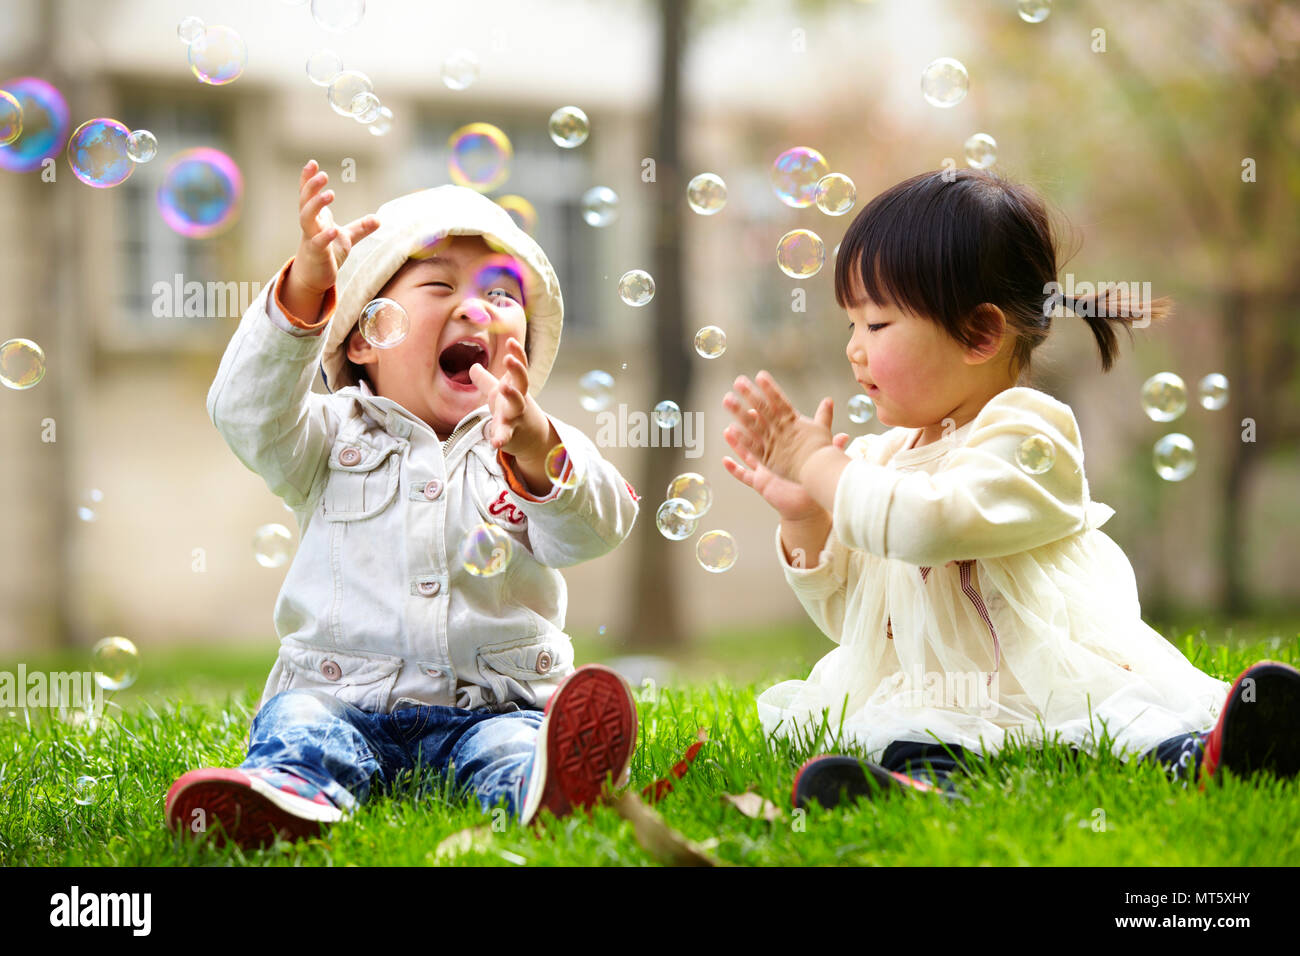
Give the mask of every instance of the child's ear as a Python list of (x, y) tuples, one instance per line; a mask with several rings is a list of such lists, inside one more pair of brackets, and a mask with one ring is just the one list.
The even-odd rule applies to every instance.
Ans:
[(968, 364), (979, 364), (989, 360), (998, 354), (1005, 336), (1010, 330), (1005, 315), (999, 307), (989, 303), (985, 303), (976, 307), (970, 321), (975, 344), (966, 349), (966, 360)]
[(358, 326), (350, 332), (346, 341), (346, 356), (352, 362), (363, 365), (375, 361), (374, 348), (362, 335)]

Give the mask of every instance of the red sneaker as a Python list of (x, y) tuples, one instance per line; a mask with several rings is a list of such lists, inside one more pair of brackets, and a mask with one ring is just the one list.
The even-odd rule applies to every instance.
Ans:
[(1243, 671), (1232, 685), (1218, 721), (1206, 741), (1202, 759), (1202, 776), (1200, 787), (1222, 767), (1242, 777), (1266, 770), (1282, 778), (1300, 774), (1300, 671), (1286, 664), (1272, 661), (1261, 661)]
[(303, 779), (283, 771), (256, 769), (205, 768), (188, 772), (177, 779), (168, 792), (165, 804), (165, 816), (169, 828), (181, 832), (201, 833), (216, 828), (216, 842), (222, 846), (228, 839), (245, 848), (265, 846), (273, 842), (277, 834), (290, 840), (320, 835), (323, 824), (339, 821), (345, 815), (324, 793)]
[(609, 779), (616, 788), (626, 784), (637, 735), (637, 713), (634, 700), (625, 679), (610, 668), (594, 664), (581, 667), (561, 684), (549, 700), (538, 736), (529, 782), (520, 814), (521, 823), (528, 824), (543, 807), (558, 817), (595, 804)]

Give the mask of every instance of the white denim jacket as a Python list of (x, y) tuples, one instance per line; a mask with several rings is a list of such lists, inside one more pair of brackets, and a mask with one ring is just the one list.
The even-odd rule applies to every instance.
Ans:
[[(395, 402), (373, 394), (365, 383), (326, 395), (312, 392), (325, 337), (296, 330), (275, 305), (275, 280), (249, 308), (227, 347), (207, 400), (208, 414), (236, 455), (296, 512), (301, 540), (276, 603), (273, 619), (282, 645), (261, 701), (290, 688), (317, 688), (370, 712), (387, 712), (417, 703), (471, 708), (508, 701), (541, 707), (573, 667), (574, 650), (564, 628), (568, 592), (559, 568), (604, 555), (628, 536), (638, 511), (636, 493), (581, 430), (550, 417), (581, 482), (572, 487), (554, 486), (543, 499), (525, 497), (510, 488), (500, 459), (485, 437), (487, 405), (466, 416), (444, 443), (429, 426)], [(485, 521), (507, 530), (514, 548), (506, 571), (491, 577), (473, 577), (463, 566), (458, 554), (465, 532)]]

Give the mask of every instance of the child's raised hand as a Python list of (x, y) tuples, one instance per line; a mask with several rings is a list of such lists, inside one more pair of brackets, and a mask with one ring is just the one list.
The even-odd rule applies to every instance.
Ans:
[(803, 465), (815, 452), (834, 444), (831, 431), (833, 404), (830, 398), (823, 399), (813, 419), (801, 415), (792, 405), (772, 377), (765, 371), (760, 371), (752, 384), (745, 376), (738, 377), (723, 403), (737, 420), (725, 430), (726, 441), (739, 452), (746, 453), (754, 459), (751, 469), (761, 465), (779, 478), (798, 484)]
[(288, 277), (290, 297), (296, 292), (299, 298), (321, 297), (334, 285), (339, 267), (354, 244), (379, 228), (379, 220), (373, 215), (366, 215), (342, 227), (336, 224), (328, 208), (335, 198), (335, 192), (325, 189), (329, 177), (312, 159), (303, 168), (300, 178), (299, 219), (301, 230), (300, 244)]
[[(755, 458), (746, 448), (741, 446), (729, 428), (723, 435), (744, 463), (743, 465), (728, 456), (723, 459), (724, 467), (734, 477), (756, 491), (776, 511), (784, 523), (805, 521), (824, 515), (825, 511), (798, 483), (779, 477)], [(733, 395), (729, 394), (722, 404), (736, 415), (741, 407)], [(843, 432), (833, 438), (833, 445), (842, 450), (848, 442), (849, 436)]]
[(551, 426), (549, 420), (528, 392), (529, 385), (527, 359), (523, 346), (512, 336), (505, 341), (505, 373), (499, 379), (480, 364), (472, 365), (469, 372), (472, 381), (485, 396), (492, 415), (490, 442), (493, 447), (524, 461), (543, 460), (553, 446), (549, 441)]

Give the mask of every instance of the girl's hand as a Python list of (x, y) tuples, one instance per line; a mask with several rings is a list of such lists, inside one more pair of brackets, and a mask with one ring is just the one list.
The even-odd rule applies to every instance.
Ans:
[(738, 450), (747, 452), (755, 462), (751, 468), (761, 465), (780, 478), (798, 484), (803, 466), (814, 453), (834, 444), (831, 431), (833, 401), (824, 397), (812, 419), (797, 412), (772, 377), (762, 370), (756, 377), (756, 386), (743, 376), (736, 379), (734, 389), (739, 395), (729, 392), (724, 402), (737, 420), (725, 430), (726, 441)]
[(328, 208), (335, 198), (334, 191), (324, 189), (329, 176), (320, 170), (316, 160), (311, 160), (304, 166), (300, 178), (299, 222), (301, 229), (300, 244), (287, 279), (286, 304), (292, 305), (292, 298), (301, 301), (321, 298), (335, 283), (339, 268), (355, 243), (369, 235), (379, 227), (379, 220), (373, 215), (364, 216), (342, 227), (336, 225)]
[(471, 365), (469, 374), (474, 383), (486, 397), (492, 415), (490, 442), (492, 447), (514, 456), (523, 467), (536, 461), (543, 465), (550, 450), (559, 441), (550, 442), (552, 429), (549, 420), (528, 392), (529, 384), (526, 353), (517, 339), (512, 336), (506, 340), (505, 374), (499, 379), (480, 364)]

